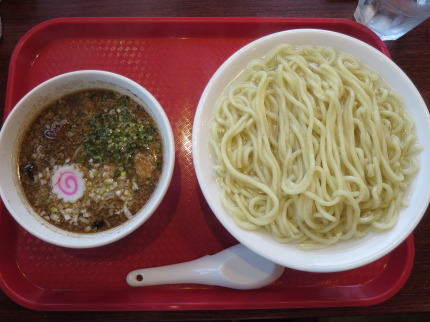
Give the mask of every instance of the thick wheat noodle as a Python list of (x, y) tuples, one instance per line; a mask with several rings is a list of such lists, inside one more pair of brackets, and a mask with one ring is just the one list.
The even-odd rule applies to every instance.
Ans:
[(416, 140), (413, 122), (404, 111), (402, 101), (398, 95), (385, 87), (376, 74), (365, 69), (352, 57), (326, 47), (296, 47), (283, 44), (263, 59), (250, 62), (242, 80), (231, 86), (223, 97), (218, 101), (211, 133), (211, 140), (221, 191), (222, 204), (238, 225), (247, 230), (267, 229), (278, 242), (292, 242), (306, 248), (322, 247), (343, 240), (363, 236), (372, 229), (381, 230), (389, 229), (395, 225), (401, 208), (405, 205), (405, 192), (412, 178), (419, 171), (415, 155), (419, 150)]

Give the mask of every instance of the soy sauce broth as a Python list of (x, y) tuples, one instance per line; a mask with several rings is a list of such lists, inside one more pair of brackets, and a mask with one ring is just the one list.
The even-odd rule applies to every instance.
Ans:
[[(92, 89), (73, 93), (63, 97), (46, 107), (28, 128), (25, 132), (19, 152), (19, 174), (24, 193), (35, 211), (48, 222), (62, 229), (80, 233), (92, 233), (107, 230), (119, 225), (131, 218), (143, 207), (150, 198), (161, 176), (163, 160), (162, 142), (159, 130), (155, 122), (149, 114), (131, 98), (110, 90)], [(82, 196), (75, 194), (75, 184), (82, 190)]]

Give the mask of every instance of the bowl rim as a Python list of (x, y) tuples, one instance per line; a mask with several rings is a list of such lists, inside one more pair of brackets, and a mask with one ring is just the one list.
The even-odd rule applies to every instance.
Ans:
[[(286, 246), (275, 242), (272, 237), (261, 231), (255, 232), (246, 231), (238, 227), (219, 203), (219, 192), (216, 187), (216, 175), (208, 163), (212, 165), (211, 153), (208, 141), (208, 131), (213, 113), (213, 104), (216, 98), (240, 76), (249, 60), (262, 57), (282, 42), (289, 42), (295, 45), (315, 45), (335, 47), (339, 51), (347, 53), (353, 56), (360, 56), (359, 61), (364, 65), (376, 71), (383, 76), (386, 81), (393, 75), (400, 78), (403, 86), (401, 93), (411, 93), (416, 101), (416, 109), (412, 112), (421, 117), (420, 124), (416, 125), (417, 137), (420, 132), (430, 136), (430, 117), (425, 103), (418, 91), (406, 74), (388, 57), (377, 49), (358, 39), (337, 32), (319, 29), (311, 29), (305, 28), (277, 32), (252, 41), (234, 53), (221, 65), (208, 82), (199, 101), (195, 115), (192, 134), (193, 160), (198, 181), (203, 194), (212, 211), (227, 231), (240, 242), (260, 255), (281, 265), (294, 269), (312, 272), (332, 272), (350, 270), (371, 263), (389, 253), (408, 237), (419, 223), (430, 201), (430, 191), (425, 191), (420, 194), (413, 190), (415, 215), (409, 211), (407, 215), (411, 217), (411, 221), (407, 225), (406, 229), (399, 231), (399, 223), (391, 231), (381, 234), (371, 234), (360, 240), (361, 246), (373, 247), (371, 254), (364, 254), (358, 250), (360, 246), (351, 241), (342, 242), (343, 247), (351, 248), (346, 250), (338, 245), (328, 247), (323, 250), (302, 250), (290, 245)], [(420, 184), (430, 180), (430, 171), (421, 166), (420, 173), (411, 185), (415, 186), (418, 180)], [(420, 153), (420, 160), (430, 160), (429, 148)], [(389, 67), (388, 71), (381, 73), (380, 66)], [(359, 47), (360, 52), (350, 52)], [(421, 136), (420, 145), (425, 144)], [(411, 112), (410, 106), (406, 106), (407, 111)], [(385, 242), (380, 244), (381, 236)], [(370, 55), (365, 59), (361, 58), (365, 55)], [(334, 258), (334, 262), (327, 262)], [(402, 210), (402, 214), (408, 211)], [(369, 64), (370, 59), (374, 62)]]
[[(37, 215), (25, 199), (22, 191), (17, 193), (19, 197), (19, 203), (27, 209), (27, 214), (19, 214), (16, 210), (16, 196), (11, 202), (11, 192), (14, 188), (8, 188), (0, 183), (0, 195), (3, 203), (17, 223), (32, 235), (53, 245), (70, 248), (92, 248), (110, 244), (130, 234), (142, 225), (155, 211), (163, 199), (170, 185), (175, 163), (175, 144), (173, 132), (168, 118), (163, 108), (156, 98), (144, 87), (131, 79), (119, 74), (102, 70), (79, 70), (61, 74), (48, 79), (33, 88), (24, 95), (12, 109), (5, 120), (0, 133), (0, 154), (11, 153), (11, 160), (16, 152), (19, 136), (15, 136), (9, 145), (11, 148), (7, 153), (3, 148), (10, 139), (5, 137), (14, 124), (13, 120), (22, 113), (22, 109), (29, 109), (30, 104), (28, 100), (36, 97), (47, 88), (51, 91), (56, 86), (70, 87), (61, 95), (52, 97), (43, 105), (39, 106), (35, 103), (37, 112), (31, 114), (37, 115), (43, 107), (61, 96), (81, 90), (85, 90), (85, 87), (79, 88), (79, 84), (93, 82), (95, 86), (86, 88), (107, 88), (120, 89), (125, 93), (129, 93), (142, 100), (145, 109), (155, 121), (162, 135), (163, 145), (163, 170), (157, 187), (148, 201), (133, 218), (118, 226), (108, 230), (96, 233), (72, 233), (54, 226)], [(16, 178), (16, 170), (11, 176), (16, 184), (20, 180)], [(0, 172), (4, 172), (4, 165), (0, 165)]]

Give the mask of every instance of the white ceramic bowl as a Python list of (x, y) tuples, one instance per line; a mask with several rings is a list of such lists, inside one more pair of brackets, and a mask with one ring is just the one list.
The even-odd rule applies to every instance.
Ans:
[[(139, 227), (152, 215), (165, 195), (171, 180), (175, 159), (174, 139), (169, 121), (163, 109), (154, 97), (144, 88), (135, 82), (123, 76), (109, 72), (92, 70), (82, 70), (61, 75), (48, 80), (33, 89), (18, 102), (9, 115), (4, 124), (0, 134), (0, 193), (3, 201), (9, 212), (22, 227), (35, 236), (51, 244), (72, 248), (88, 248), (109, 244), (127, 235)], [(129, 96), (145, 107), (146, 111), (155, 119), (161, 133), (163, 142), (164, 161), (162, 174), (158, 185), (150, 199), (144, 207), (128, 221), (112, 229), (98, 233), (82, 234), (68, 232), (55, 227), (48, 223), (35, 213), (24, 197), (17, 175), (17, 141), (22, 130), (44, 106), (66, 94), (90, 88), (112, 89)]]
[[(290, 268), (306, 271), (319, 272), (331, 272), (352, 269), (372, 262), (387, 254), (406, 239), (412, 232), (426, 211), (429, 202), (430, 162), (430, 123), (428, 109), (416, 88), (400, 68), (382, 53), (369, 45), (354, 38), (341, 34), (323, 30), (299, 29), (272, 34), (254, 41), (233, 54), (217, 71), (210, 80), (201, 97), (195, 116), (193, 132), (193, 158), (198, 180), (205, 198), (214, 213), (225, 228), (240, 242), (252, 250), (272, 261)], [(238, 227), (220, 203), (220, 192), (217, 185), (210, 148), (208, 141), (210, 124), (213, 118), (215, 102), (224, 90), (243, 72), (245, 67), (250, 60), (261, 57), (282, 43), (290, 43), (294, 45), (314, 45), (329, 46), (354, 56), (361, 62), (377, 72), (403, 97), (406, 107), (416, 124), (416, 130), (419, 142), (424, 148), (419, 157), (421, 168), (419, 173), (411, 185), (409, 197), (409, 206), (401, 211), (397, 225), (389, 231), (381, 234), (370, 234), (362, 239), (340, 242), (327, 248), (316, 250), (302, 250), (291, 244), (282, 244), (277, 242), (267, 233), (261, 230), (256, 232), (246, 231)]]

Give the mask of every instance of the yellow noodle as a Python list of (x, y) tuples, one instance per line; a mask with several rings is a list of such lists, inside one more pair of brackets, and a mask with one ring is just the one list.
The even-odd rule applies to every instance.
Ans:
[(396, 224), (399, 211), (404, 205), (405, 191), (419, 168), (415, 155), (419, 150), (414, 130), (414, 123), (404, 111), (402, 101), (398, 95), (386, 88), (377, 75), (363, 68), (356, 59), (331, 48), (283, 45), (268, 54), (265, 58), (250, 62), (243, 80), (233, 85), (217, 103), (211, 134), (211, 144), (219, 177), (222, 204), (238, 225), (247, 230), (267, 229), (278, 242), (295, 243), (304, 248), (318, 248), (343, 240), (362, 237), (372, 229), (387, 230)]

